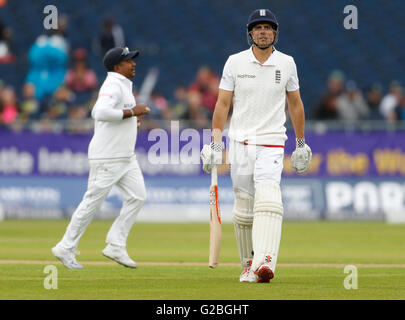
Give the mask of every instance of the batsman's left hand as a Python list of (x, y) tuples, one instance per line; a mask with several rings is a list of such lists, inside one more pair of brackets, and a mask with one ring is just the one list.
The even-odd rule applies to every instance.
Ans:
[(292, 153), (291, 160), (291, 166), (296, 172), (300, 174), (305, 172), (309, 167), (312, 159), (312, 152), (310, 147), (306, 144), (302, 147), (296, 147), (295, 151)]

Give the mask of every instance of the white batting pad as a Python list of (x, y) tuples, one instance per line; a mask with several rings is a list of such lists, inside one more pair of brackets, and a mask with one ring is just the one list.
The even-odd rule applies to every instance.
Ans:
[(281, 191), (280, 187), (278, 182), (272, 181), (266, 181), (264, 182), (260, 182), (256, 184), (255, 200), (254, 205), (254, 212), (271, 212), (283, 215), (283, 209)]
[(253, 252), (252, 235), (253, 213), (253, 197), (246, 193), (239, 191), (235, 191), (235, 204), (233, 210), (233, 218), (235, 234), (240, 256), (240, 259), (242, 268), (245, 267), (248, 261), (253, 259), (252, 250)]
[(270, 268), (275, 272), (276, 265), (280, 242), (282, 226), (282, 215), (266, 212), (255, 213), (252, 231), (254, 258), (252, 264), (252, 269), (256, 270), (262, 263), (266, 262), (270, 264)]
[(254, 216), (252, 234), (254, 257), (252, 264), (252, 269), (255, 270), (263, 263), (269, 263), (273, 272), (275, 272), (276, 265), (280, 242), (283, 216), (283, 208), (280, 187), (278, 183), (271, 181), (265, 181), (267, 182), (258, 183), (256, 187), (254, 210)]

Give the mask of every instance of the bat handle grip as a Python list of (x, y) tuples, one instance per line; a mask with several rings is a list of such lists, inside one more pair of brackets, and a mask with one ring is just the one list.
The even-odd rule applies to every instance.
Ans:
[(217, 185), (217, 180), (218, 182), (217, 175), (217, 167), (218, 166), (214, 165), (211, 170), (211, 185)]

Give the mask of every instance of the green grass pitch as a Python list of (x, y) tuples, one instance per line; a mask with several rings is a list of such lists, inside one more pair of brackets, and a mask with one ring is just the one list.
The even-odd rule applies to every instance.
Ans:
[[(239, 283), (240, 270), (238, 253), (232, 224), (224, 224), (220, 264), (217, 269), (208, 268), (208, 250), (209, 224), (156, 224), (136, 223), (129, 236), (127, 248), (130, 255), (140, 266), (136, 269), (129, 269), (112, 262), (101, 255), (106, 235), (112, 221), (95, 220), (90, 225), (80, 242), (78, 259), (84, 266), (84, 270), (68, 270), (51, 255), (50, 250), (61, 238), (68, 224), (67, 220), (50, 221), (28, 220), (5, 220), (0, 223), (0, 299), (109, 299), (160, 300), (310, 300), (405, 299), (405, 225), (391, 225), (380, 222), (284, 222), (276, 276), (269, 284)], [(46, 265), (54, 265), (57, 269), (57, 289), (45, 289), (44, 282), (48, 274), (43, 272)], [(344, 267), (351, 264), (357, 268), (357, 289), (345, 289), (344, 282), (346, 277), (356, 275), (352, 272), (344, 273)]]

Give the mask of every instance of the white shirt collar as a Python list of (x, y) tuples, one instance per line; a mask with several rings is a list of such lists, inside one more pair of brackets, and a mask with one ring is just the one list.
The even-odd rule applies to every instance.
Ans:
[(125, 80), (127, 84), (131, 84), (132, 86), (132, 81), (121, 74), (116, 72), (111, 72), (111, 71), (107, 73), (108, 75), (108, 76), (121, 80), (125, 82)]
[(251, 46), (249, 50), (249, 53), (250, 61), (253, 62), (257, 63), (261, 65), (272, 66), (276, 66), (277, 62), (277, 50), (273, 47), (274, 50), (270, 56), (263, 64), (258, 61), (253, 52), (253, 46)]

